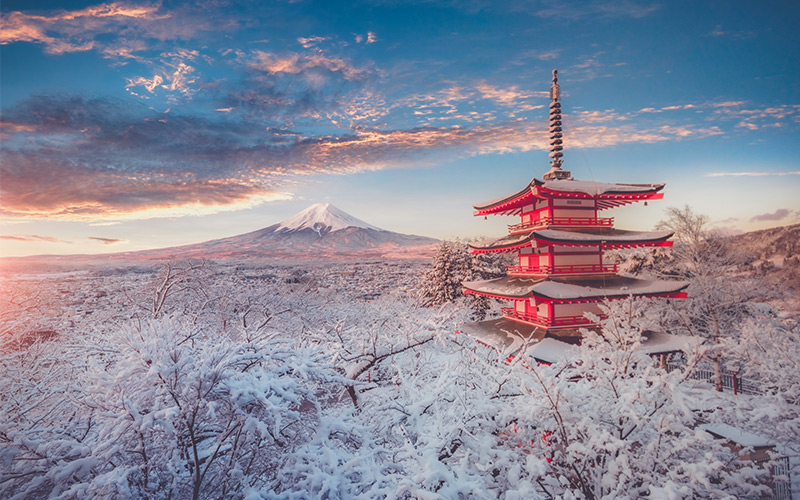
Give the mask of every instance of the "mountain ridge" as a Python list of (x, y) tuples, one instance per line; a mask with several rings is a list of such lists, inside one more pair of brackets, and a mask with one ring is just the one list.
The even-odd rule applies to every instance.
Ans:
[(233, 236), (185, 245), (136, 251), (101, 254), (59, 255), (41, 255), (2, 259), (15, 260), (47, 259), (62, 261), (72, 260), (83, 261), (95, 259), (132, 260), (141, 259), (145, 260), (203, 258), (222, 260), (231, 259), (251, 260), (262, 259), (376, 258), (405, 258), (428, 257), (432, 255), (439, 240), (423, 236), (403, 234), (381, 229), (351, 215), (328, 203), (316, 203), (295, 215), (279, 222), (257, 230)]

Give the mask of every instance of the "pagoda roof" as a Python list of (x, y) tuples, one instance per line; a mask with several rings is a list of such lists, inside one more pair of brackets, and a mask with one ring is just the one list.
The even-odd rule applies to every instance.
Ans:
[(689, 282), (683, 281), (649, 280), (619, 276), (607, 277), (554, 278), (506, 276), (489, 280), (464, 282), (463, 286), (467, 292), (496, 298), (517, 300), (536, 298), (544, 302), (564, 303), (591, 302), (600, 299), (618, 299), (630, 296), (654, 296), (675, 295), (688, 287)]
[(482, 343), (497, 350), (503, 356), (516, 355), (526, 342), (535, 343), (541, 341), (547, 331), (539, 327), (514, 321), (504, 318), (485, 321), (466, 323), (461, 326), (461, 332), (473, 337)]
[(550, 229), (535, 229), (528, 233), (521, 233), (505, 236), (485, 244), (468, 244), (477, 253), (498, 252), (511, 251), (526, 246), (534, 240), (552, 245), (571, 246), (600, 246), (604, 248), (619, 248), (641, 246), (668, 246), (672, 243), (667, 241), (674, 233), (667, 231), (658, 231), (642, 232), (600, 227), (602, 228)]
[[(568, 343), (555, 337), (541, 328), (504, 318), (463, 324), (460, 329), (462, 333), (469, 335), (484, 344), (494, 349), (504, 358), (518, 356), (524, 348), (526, 354), (538, 362), (551, 364), (555, 362), (574, 359), (579, 348), (574, 342), (580, 339), (580, 334), (576, 330), (575, 335)], [(685, 351), (696, 347), (700, 341), (696, 337), (648, 331), (643, 334), (642, 341), (638, 349), (648, 355), (654, 355)]]
[(609, 183), (568, 179), (557, 179), (544, 181), (535, 178), (521, 191), (473, 205), (476, 215), (497, 214), (515, 214), (520, 212), (523, 205), (532, 203), (537, 199), (558, 197), (573, 198), (595, 198), (599, 200), (598, 208), (604, 209), (627, 204), (639, 200), (656, 199), (662, 197), (658, 192), (664, 188), (665, 183), (651, 184)]

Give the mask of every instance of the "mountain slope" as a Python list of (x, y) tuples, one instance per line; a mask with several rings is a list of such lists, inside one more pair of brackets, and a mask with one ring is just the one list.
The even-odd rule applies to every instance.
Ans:
[(431, 255), (438, 240), (421, 236), (403, 234), (384, 230), (363, 221), (329, 204), (313, 205), (292, 217), (262, 229), (236, 236), (178, 247), (114, 254), (113, 256), (123, 258), (204, 258), (221, 259), (226, 258), (249, 259), (280, 258), (299, 258), (379, 256), (411, 257)]

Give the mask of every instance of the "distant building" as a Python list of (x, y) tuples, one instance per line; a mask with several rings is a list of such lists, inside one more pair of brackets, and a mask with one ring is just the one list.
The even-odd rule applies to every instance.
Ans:
[[(603, 262), (603, 252), (608, 249), (653, 246), (672, 246), (670, 231), (639, 232), (613, 228), (613, 218), (599, 216), (601, 211), (635, 202), (662, 199), (664, 184), (627, 184), (574, 180), (569, 171), (562, 169), (563, 148), (560, 94), (556, 70), (554, 70), (550, 94), (550, 149), (551, 167), (542, 180), (535, 178), (519, 192), (474, 205), (476, 216), (499, 215), (520, 216), (520, 222), (509, 226), (509, 235), (485, 244), (470, 244), (472, 253), (516, 252), (519, 264), (507, 267), (507, 275), (496, 279), (463, 283), (464, 292), (508, 301), (510, 306), (502, 309), (502, 318), (463, 325), (462, 331), (495, 348), (506, 356), (514, 356), (523, 344), (536, 344), (527, 352), (540, 362), (552, 362), (567, 354), (569, 345), (580, 343), (580, 328), (597, 326), (583, 315), (588, 312), (601, 316), (598, 302), (631, 297), (655, 297), (684, 298), (688, 281), (647, 280), (618, 276), (616, 265)], [(681, 350), (679, 341), (660, 333), (650, 346), (643, 346), (649, 355)]]

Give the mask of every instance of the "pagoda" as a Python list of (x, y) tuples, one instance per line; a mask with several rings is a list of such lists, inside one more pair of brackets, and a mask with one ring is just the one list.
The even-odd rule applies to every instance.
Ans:
[[(614, 217), (600, 217), (600, 211), (637, 202), (662, 199), (664, 184), (605, 183), (573, 179), (571, 173), (563, 168), (563, 144), (560, 93), (556, 70), (554, 70), (550, 94), (550, 170), (540, 179), (535, 178), (520, 191), (489, 201), (474, 205), (476, 216), (497, 215), (520, 216), (519, 222), (508, 226), (508, 235), (485, 244), (471, 244), (471, 253), (516, 252), (517, 264), (507, 267), (507, 275), (499, 278), (463, 283), (464, 292), (508, 301), (508, 307), (502, 308), (502, 318), (463, 325), (463, 331), (507, 354), (513, 354), (524, 341), (543, 351), (557, 345), (580, 343), (580, 329), (598, 326), (584, 315), (589, 312), (602, 319), (599, 302), (630, 297), (660, 297), (683, 298), (689, 282), (640, 279), (618, 276), (616, 265), (604, 262), (603, 255), (607, 249), (672, 246), (670, 231), (631, 231), (614, 228)], [(662, 334), (651, 354), (676, 351)], [(543, 355), (539, 361), (553, 361)]]

